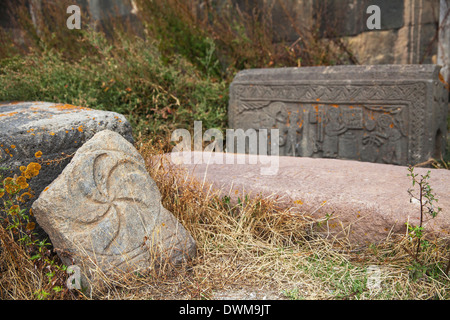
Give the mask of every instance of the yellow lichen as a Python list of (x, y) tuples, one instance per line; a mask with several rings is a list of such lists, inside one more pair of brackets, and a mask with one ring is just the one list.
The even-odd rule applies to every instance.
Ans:
[(10, 112), (12, 113), (0, 114), (0, 117), (7, 117), (12, 116), (18, 114), (18, 112)]
[(69, 104), (65, 104), (61, 105), (51, 106), (51, 108), (55, 108), (61, 111), (68, 110), (91, 110), (91, 109), (83, 107), (71, 105)]
[(28, 199), (34, 198), (33, 197), (33, 195), (32, 194), (28, 192), (24, 192), (19, 198), (20, 203), (21, 202), (25, 202), (25, 199), (24, 199), (27, 195)]
[(37, 163), (30, 163), (24, 172), (22, 172), (22, 176), (23, 176), (28, 179), (29, 179), (38, 175), (41, 168), (41, 165)]
[(25, 177), (23, 176), (21, 176), (16, 179), (16, 184), (19, 185), (19, 186), (22, 190), (28, 188), (29, 186)]

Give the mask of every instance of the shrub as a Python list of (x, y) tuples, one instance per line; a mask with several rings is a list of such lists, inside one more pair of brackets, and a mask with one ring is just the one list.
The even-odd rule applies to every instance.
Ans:
[(140, 38), (128, 39), (121, 39), (121, 45), (112, 47), (102, 34), (85, 31), (84, 38), (97, 48), (96, 55), (83, 57), (80, 61), (71, 61), (64, 58), (61, 53), (53, 49), (47, 50), (42, 53), (33, 52), (22, 58), (15, 57), (2, 60), (0, 76), (0, 100), (13, 101), (33, 101), (37, 100), (71, 104), (98, 109), (118, 112), (126, 115), (135, 128), (135, 133), (150, 134), (164, 134), (180, 127), (189, 128), (193, 123), (194, 119), (203, 121), (207, 127), (223, 127), (226, 121), (227, 91), (225, 82), (204, 77), (194, 66), (178, 55), (170, 66), (164, 63), (153, 42), (146, 41)]

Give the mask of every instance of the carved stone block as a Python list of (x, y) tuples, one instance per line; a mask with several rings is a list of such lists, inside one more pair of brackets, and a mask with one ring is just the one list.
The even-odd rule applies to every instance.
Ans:
[(49, 235), (53, 245), (66, 265), (77, 265), (86, 270), (93, 267), (98, 267), (105, 272), (117, 269), (127, 271), (144, 270), (164, 262), (179, 263), (195, 255), (196, 249), (195, 242), (189, 233), (161, 203), (161, 196), (157, 186), (146, 170), (143, 158), (130, 142), (117, 133), (107, 130), (98, 133), (81, 147), (59, 177), (50, 184), (33, 204), (33, 211), (39, 224)]
[(334, 158), (403, 165), (414, 165), (425, 161), (432, 157), (440, 159), (445, 151), (447, 128), (448, 94), (438, 77), (440, 67), (433, 65), (378, 65), (374, 66), (342, 66), (244, 70), (237, 74), (230, 87), (229, 124), (230, 128), (246, 130), (252, 128), (256, 130), (278, 128), (280, 135), (280, 155), (319, 158)]

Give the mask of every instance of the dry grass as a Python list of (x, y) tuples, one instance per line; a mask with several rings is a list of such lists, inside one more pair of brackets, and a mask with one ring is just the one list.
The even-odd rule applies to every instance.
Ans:
[[(92, 291), (83, 294), (65, 289), (61, 294), (47, 297), (54, 299), (215, 299), (222, 297), (240, 298), (299, 299), (449, 299), (449, 279), (441, 270), (448, 258), (447, 239), (440, 239), (432, 242), (419, 258), (427, 268), (426, 272), (417, 266), (407, 249), (413, 247), (405, 235), (393, 235), (383, 243), (355, 251), (343, 241), (331, 238), (317, 231), (317, 223), (301, 213), (278, 207), (276, 199), (264, 198), (249, 198), (237, 204), (197, 181), (188, 179), (182, 171), (173, 168), (158, 156), (161, 144), (154, 141), (139, 141), (138, 148), (145, 159), (149, 173), (157, 183), (161, 193), (163, 204), (190, 232), (197, 242), (198, 252), (194, 259), (181, 266), (165, 265), (147, 272), (126, 274), (118, 272), (113, 276), (107, 276), (98, 270)], [(1, 247), (5, 248), (1, 253), (0, 286), (2, 299), (37, 299), (35, 292), (43, 288), (51, 292), (41, 269), (37, 268), (17, 243), (0, 230)], [(377, 266), (381, 283), (380, 289), (367, 287), (369, 266)]]
[[(30, 300), (42, 298), (70, 299), (76, 298), (77, 293), (63, 288), (59, 293), (52, 289), (58, 286), (62, 288), (65, 283), (65, 273), (59, 270), (59, 266), (55, 264), (58, 259), (53, 253), (55, 260), (50, 264), (50, 260), (44, 261), (44, 259), (37, 259), (33, 261), (29, 252), (15, 238), (12, 229), (7, 230), (4, 225), (0, 224), (0, 300)], [(53, 273), (51, 277), (47, 275)]]
[[(253, 198), (237, 203), (232, 203), (214, 190), (197, 181), (189, 179), (182, 171), (176, 170), (159, 158), (153, 156), (158, 153), (154, 143), (141, 143), (140, 151), (147, 161), (148, 170), (159, 186), (164, 206), (173, 213), (192, 234), (198, 245), (198, 257), (182, 271), (174, 271), (174, 277), (167, 287), (155, 286), (160, 292), (159, 297), (213, 298), (217, 292), (246, 288), (252, 293), (261, 289), (269, 293), (277, 292), (280, 297), (316, 299), (345, 298), (371, 299), (375, 298), (390, 299), (423, 299), (448, 297), (448, 278), (436, 270), (436, 275), (418, 275), (411, 270), (414, 261), (404, 248), (412, 247), (405, 235), (393, 235), (382, 244), (353, 252), (345, 240), (326, 237), (315, 228), (318, 222), (301, 213), (279, 207), (275, 198)], [(446, 239), (440, 239), (431, 245), (419, 258), (428, 266), (443, 265), (447, 258)], [(367, 290), (368, 265), (376, 265), (380, 268), (383, 290), (378, 292)]]
[[(201, 60), (203, 67), (215, 69), (213, 65), (217, 63), (229, 69), (222, 76), (228, 73), (248, 68), (325, 65), (344, 64), (357, 64), (356, 60), (343, 42), (335, 37), (328, 39), (322, 39), (319, 30), (323, 29), (327, 35), (331, 35), (333, 29), (325, 25), (321, 26), (319, 17), (314, 24), (310, 26), (303, 23), (299, 24), (299, 17), (293, 15), (292, 9), (281, 1), (266, 2), (242, 1), (238, 2), (227, 0), (219, 4), (201, 0), (170, 0), (162, 1), (136, 0), (141, 19), (153, 27), (147, 30), (155, 38), (163, 39), (160, 48), (164, 53), (169, 54), (174, 47), (195, 62)], [(283, 38), (277, 39), (280, 33), (279, 26), (274, 25), (273, 16), (276, 10), (281, 10), (286, 21), (292, 29), (290, 33), (296, 37), (296, 41), (287, 41)], [(214, 43), (214, 57), (205, 64), (205, 50), (204, 45)]]
[(0, 297), (3, 301), (9, 298), (20, 299), (31, 299), (33, 290), (32, 285), (41, 281), (40, 277), (33, 272), (33, 263), (18, 244), (14, 241), (4, 228), (0, 226), (0, 233), (1, 245), (0, 249), (1, 267), (0, 271), (1, 275), (0, 282), (1, 286)]

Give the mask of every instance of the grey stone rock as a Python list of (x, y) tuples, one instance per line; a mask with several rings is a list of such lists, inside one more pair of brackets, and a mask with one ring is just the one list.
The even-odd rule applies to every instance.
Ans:
[[(314, 51), (307, 47), (308, 30), (314, 30), (314, 34), (319, 37), (319, 46), (326, 47), (332, 52), (339, 53), (342, 49), (351, 55), (350, 62), (363, 65), (384, 64), (419, 64), (436, 63), (435, 59), (439, 46), (435, 37), (439, 28), (437, 19), (443, 10), (439, 8), (439, 1), (397, 0), (291, 0), (286, 1), (270, 0), (260, 0), (256, 1), (242, 0), (221, 0), (213, 7), (220, 14), (236, 15), (236, 7), (251, 19), (254, 15), (255, 9), (260, 13), (267, 13), (264, 18), (270, 25), (272, 39), (278, 44), (295, 46), (307, 41), (301, 48), (314, 55)], [(367, 29), (367, 21), (371, 15), (367, 13), (367, 8), (372, 5), (377, 5), (381, 10), (380, 29)], [(339, 41), (340, 50), (332, 44)], [(446, 34), (440, 29), (439, 36)], [(197, 11), (202, 12), (201, 6)], [(345, 57), (338, 57), (339, 61)], [(445, 41), (450, 42), (447, 37)]]
[[(43, 173), (35, 186), (38, 193), (54, 179), (58, 176), (70, 156), (97, 132), (107, 129), (117, 132), (125, 137), (129, 141), (133, 143), (132, 130), (130, 125), (124, 116), (117, 113), (97, 110), (68, 105), (39, 102), (21, 102), (19, 103), (6, 103), (0, 104), (0, 165), (15, 170), (22, 165), (26, 166), (29, 162), (38, 161), (42, 163)], [(36, 152), (42, 152), (42, 157), (36, 158)], [(43, 177), (48, 173), (48, 177)]]
[[(33, 198), (25, 198), (25, 202), (22, 207), (28, 209), (41, 193), (62, 171), (78, 148), (98, 132), (107, 129), (119, 133), (129, 141), (133, 143), (132, 130), (130, 125), (124, 116), (117, 113), (90, 109), (69, 105), (40, 102), (15, 102), (0, 104), (0, 167), (9, 169), (5, 172), (0, 172), (5, 176), (21, 175), (19, 167), (26, 166), (32, 162), (38, 162), (41, 166), (40, 174), (29, 181), (30, 188), (34, 194)], [(46, 236), (38, 225), (37, 231), (42, 236)], [(36, 152), (41, 152), (42, 156), (37, 159)]]
[(413, 165), (426, 161), (431, 157), (439, 159), (444, 155), (447, 132), (448, 94), (439, 79), (439, 67), (434, 65), (377, 65), (375, 66), (340, 66), (245, 70), (238, 73), (230, 87), (229, 126), (235, 129), (265, 129), (278, 128), (280, 133), (280, 155), (290, 155), (303, 157), (347, 159), (401, 165)]
[(106, 273), (114, 270), (131, 271), (144, 270), (167, 261), (179, 263), (193, 256), (196, 250), (195, 242), (189, 233), (161, 203), (161, 196), (156, 184), (151, 178), (146, 170), (144, 160), (135, 148), (119, 134), (106, 130), (98, 133), (80, 148), (70, 163), (56, 180), (44, 191), (33, 205), (33, 210), (38, 222), (50, 236), (51, 241), (65, 264), (79, 266), (88, 273), (89, 268), (99, 268)]

